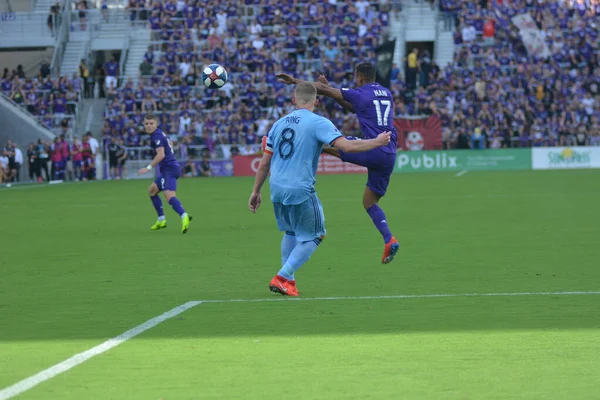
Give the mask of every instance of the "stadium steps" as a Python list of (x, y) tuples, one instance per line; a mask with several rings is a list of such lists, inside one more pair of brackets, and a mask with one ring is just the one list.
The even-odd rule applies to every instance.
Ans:
[(396, 13), (392, 12), (390, 18), (390, 31), (391, 37), (396, 39), (393, 63), (397, 64), (403, 71), (404, 67), (403, 59), (405, 56), (405, 51), (406, 47), (405, 38), (405, 19), (404, 21), (405, 14), (401, 12)]
[(82, 99), (79, 106), (80, 110), (77, 121), (77, 135), (82, 135), (89, 130), (93, 133), (96, 138), (99, 138), (104, 121), (103, 116), (107, 101), (106, 99), (98, 98), (94, 98), (90, 99)]
[(60, 75), (65, 76), (71, 77), (74, 72), (78, 72), (78, 67), (81, 61), (81, 59), (86, 58), (85, 53), (87, 46), (87, 41), (78, 41), (70, 40), (66, 45), (66, 47), (60, 67)]
[(125, 78), (132, 78), (135, 82), (139, 74), (139, 67), (143, 60), (144, 54), (151, 42), (150, 43), (151, 33), (149, 28), (139, 28), (132, 30), (130, 38), (130, 43), (124, 74)]
[(440, 21), (440, 28), (437, 40), (436, 39), (434, 50), (435, 48), (435, 60), (438, 65), (442, 69), (448, 64), (453, 62), (454, 50), (454, 46), (453, 31), (443, 31), (443, 23), (444, 22)]
[(54, 0), (37, 0), (33, 8), (33, 11), (38, 12), (45, 12), (49, 14), (51, 6), (55, 4), (57, 2)]
[(107, 102), (107, 98), (98, 98), (91, 100), (92, 111), (90, 117), (90, 124), (85, 128), (92, 132), (97, 139), (100, 139), (101, 135), (101, 131), (104, 124), (104, 113), (106, 106)]
[(423, 2), (416, 3), (410, 2), (402, 12), (405, 13), (406, 29), (406, 36), (405, 40), (408, 42), (418, 42), (435, 41), (436, 37), (436, 30), (437, 12), (431, 9), (429, 3)]

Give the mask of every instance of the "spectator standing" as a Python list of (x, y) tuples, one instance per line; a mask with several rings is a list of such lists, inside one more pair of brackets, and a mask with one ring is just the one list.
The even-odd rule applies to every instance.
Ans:
[(8, 170), (8, 157), (4, 156), (4, 152), (0, 152), (0, 183), (4, 183), (7, 179), (7, 175), (6, 171)]
[[(37, 181), (41, 183), (42, 179), (40, 175), (39, 154), (36, 144), (32, 142), (29, 146), (27, 153), (28, 163), (28, 167), (29, 175), (31, 182)], [(34, 179), (35, 176), (35, 181)]]
[(106, 75), (105, 82), (107, 90), (108, 89), (114, 86), (116, 88), (118, 85), (119, 63), (114, 55), (109, 62), (105, 63), (104, 68)]
[(407, 56), (407, 72), (406, 76), (407, 84), (409, 90), (414, 90), (416, 87), (417, 76), (418, 64), (418, 55), (419, 51), (418, 48), (413, 48), (412, 52)]
[(96, 72), (97, 76), (98, 90), (98, 97), (101, 98), (105, 98), (106, 96), (105, 91), (106, 73), (103, 67), (99, 65)]
[(13, 182), (15, 176), (17, 172), (15, 147), (11, 140), (8, 140), (3, 150), (2, 154), (7, 160), (6, 165), (4, 168), (6, 177), (9, 182)]
[(17, 182), (20, 182), (20, 169), (24, 162), (24, 158), (22, 150), (21, 150), (16, 142), (12, 145), (14, 146), (15, 158), (15, 173), (14, 177)]
[(50, 180), (50, 175), (48, 169), (48, 162), (50, 161), (49, 152), (49, 147), (43, 139), (38, 139), (37, 146), (37, 151), (39, 163), (40, 171), (40, 177), (43, 170), (44, 172), (46, 181), (49, 182)]
[(491, 18), (488, 18), (485, 22), (483, 28), (483, 35), (484, 41), (486, 44), (491, 45), (494, 43), (495, 31), (495, 20)]
[(73, 166), (74, 174), (74, 179), (78, 181), (82, 180), (82, 166), (83, 160), (82, 147), (81, 143), (78, 138), (75, 138), (73, 143), (71, 146), (71, 154)]
[(84, 91), (84, 98), (89, 98), (93, 97), (93, 77), (90, 81), (90, 76), (89, 69), (86, 63), (86, 59), (82, 59), (79, 68), (79, 76), (82, 80), (83, 87)]
[(56, 3), (50, 7), (50, 13), (48, 16), (47, 21), (47, 25), (52, 35), (53, 37), (55, 33), (54, 29), (58, 26), (57, 21), (60, 11), (60, 5), (59, 1), (56, 1)]

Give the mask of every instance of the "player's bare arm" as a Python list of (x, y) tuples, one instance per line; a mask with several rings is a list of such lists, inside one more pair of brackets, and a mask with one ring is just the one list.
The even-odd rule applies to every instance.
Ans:
[[(346, 100), (336, 100), (337, 103), (343, 108), (347, 111), (354, 113), (354, 108), (352, 104)], [(317, 79), (317, 82), (327, 86), (331, 88), (331, 85), (324, 75), (320, 75)]]
[(145, 174), (154, 168), (165, 158), (165, 151), (164, 147), (157, 147), (156, 150), (156, 155), (147, 167), (142, 168), (138, 171), (138, 175), (142, 175)]
[(255, 213), (260, 206), (262, 200), (261, 197), (261, 190), (269, 174), (272, 156), (272, 155), (268, 153), (264, 153), (259, 164), (258, 168), (256, 173), (254, 186), (250, 197), (248, 206), (251, 212)]
[(363, 152), (375, 149), (376, 148), (388, 145), (391, 139), (391, 132), (384, 132), (379, 134), (377, 138), (368, 140), (348, 140), (344, 137), (340, 137), (332, 143), (333, 147), (334, 147), (344, 152), (349, 153)]
[[(318, 82), (310, 82), (316, 87), (318, 95), (323, 95), (333, 99), (349, 111), (354, 112), (352, 105), (345, 100), (340, 89), (333, 88), (329, 84), (325, 84), (321, 82), (317, 81)], [(282, 73), (275, 76), (282, 82), (288, 85), (296, 84), (296, 85), (305, 81), (295, 78), (288, 74)], [(351, 108), (347, 108), (348, 105)]]

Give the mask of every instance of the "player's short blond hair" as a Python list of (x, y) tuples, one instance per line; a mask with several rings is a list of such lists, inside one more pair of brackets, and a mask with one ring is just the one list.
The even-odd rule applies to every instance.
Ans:
[(312, 83), (308, 82), (302, 82), (295, 87), (294, 96), (297, 102), (301, 104), (308, 104), (316, 101), (317, 91), (316, 87)]

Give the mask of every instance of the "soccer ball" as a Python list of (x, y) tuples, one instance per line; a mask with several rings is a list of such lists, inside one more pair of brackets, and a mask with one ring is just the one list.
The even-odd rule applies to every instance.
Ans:
[(218, 89), (224, 86), (228, 79), (228, 74), (224, 67), (218, 64), (210, 64), (203, 69), (202, 76), (202, 80), (205, 86), (210, 89)]

